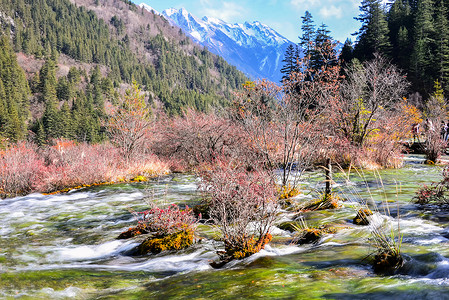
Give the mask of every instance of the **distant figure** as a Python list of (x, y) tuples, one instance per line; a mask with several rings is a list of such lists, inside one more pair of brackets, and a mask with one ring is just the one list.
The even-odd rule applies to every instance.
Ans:
[(419, 139), (420, 129), (420, 124), (418, 123), (414, 123), (412, 126), (413, 140), (414, 144), (416, 139), (418, 143), (420, 143)]
[(449, 137), (449, 120), (446, 124), (446, 135), (444, 136), (444, 140), (446, 143)]
[(448, 127), (446, 123), (443, 121), (441, 121), (441, 127), (440, 131), (441, 139), (444, 140), (446, 139), (446, 135)]
[(424, 126), (424, 128), (425, 132), (432, 131), (434, 131), (434, 127), (432, 122), (431, 120), (427, 118), (425, 121)]

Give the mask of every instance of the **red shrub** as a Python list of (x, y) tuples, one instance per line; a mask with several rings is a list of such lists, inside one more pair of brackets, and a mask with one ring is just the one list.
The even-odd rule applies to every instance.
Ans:
[(268, 172), (264, 171), (254, 170), (250, 172), (236, 165), (232, 162), (218, 160), (217, 164), (202, 173), (202, 180), (201, 189), (205, 194), (206, 198), (210, 201), (210, 208), (209, 213), (211, 218), (221, 231), (226, 250), (230, 256), (234, 256), (233, 253), (239, 253), (239, 258), (242, 258), (253, 253), (242, 254), (247, 250), (254, 247), (248, 247), (249, 243), (260, 250), (269, 239), (267, 239), (271, 227), (275, 220), (278, 211), (277, 196), (277, 192), (272, 177)]
[(118, 149), (108, 144), (89, 145), (85, 143), (77, 144), (72, 141), (59, 140), (54, 147), (48, 147), (43, 150), (43, 155), (48, 165), (49, 172), (45, 180), (46, 185), (44, 190), (49, 191), (59, 190), (65, 188), (111, 181), (114, 177), (118, 164), (120, 158)]
[(197, 166), (204, 163), (212, 164), (218, 156), (235, 157), (245, 161), (252, 161), (251, 157), (254, 157), (256, 152), (252, 151), (250, 143), (239, 128), (228, 119), (219, 116), (213, 113), (208, 114), (188, 109), (182, 117), (176, 117), (172, 119), (162, 119), (159, 123), (160, 129), (158, 130), (160, 134), (153, 146), (153, 151), (160, 156), (168, 159), (173, 162), (177, 169), (185, 169)]
[(0, 195), (7, 196), (22, 194), (32, 192), (39, 188), (43, 178), (44, 178), (47, 173), (47, 169), (42, 158), (37, 154), (37, 148), (34, 144), (23, 142), (10, 146), (5, 150), (0, 152)]
[(181, 231), (193, 231), (196, 229), (197, 221), (191, 209), (187, 207), (183, 211), (176, 204), (172, 204), (165, 209), (154, 207), (148, 210), (141, 212), (133, 212), (133, 213), (138, 221), (139, 225), (144, 227), (147, 232), (155, 232), (157, 236), (166, 236)]

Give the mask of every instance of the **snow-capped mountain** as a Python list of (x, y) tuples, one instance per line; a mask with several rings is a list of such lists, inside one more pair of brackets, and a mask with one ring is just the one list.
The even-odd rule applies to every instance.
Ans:
[(142, 3), (141, 2), (140, 7), (144, 8), (148, 11), (151, 12), (152, 10), (155, 14), (160, 15), (162, 14), (160, 13), (150, 6), (144, 3)]
[(200, 19), (192, 15), (185, 9), (176, 9), (172, 8), (164, 10), (161, 14), (174, 25), (179, 27), (196, 41), (205, 46), (212, 52), (221, 56), (231, 64), (235, 65), (239, 69), (254, 79), (265, 78), (275, 82), (279, 82), (282, 76), (280, 70), (282, 67), (282, 61), (286, 48), (293, 43), (268, 26), (258, 22), (239, 24), (230, 24), (216, 18), (204, 17)]

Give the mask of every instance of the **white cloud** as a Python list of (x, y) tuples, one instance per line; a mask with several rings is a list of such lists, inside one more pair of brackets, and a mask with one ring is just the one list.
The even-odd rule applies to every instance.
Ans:
[(334, 5), (330, 5), (332, 6), (325, 6), (321, 8), (319, 12), (320, 16), (324, 18), (325, 19), (333, 17), (339, 19), (343, 17), (343, 10), (341, 7), (337, 7)]
[[(237, 4), (233, 2), (221, 2), (220, 0), (221, 7), (218, 5), (207, 5), (209, 6), (202, 9), (203, 14), (209, 17), (213, 17), (221, 19), (228, 22), (234, 22), (234, 19), (243, 16), (243, 12), (244, 10), (242, 6)], [(210, 4), (210, 1), (205, 0), (206, 3)]]
[(321, 4), (321, 0), (291, 0), (290, 3), (297, 9), (303, 11), (319, 5)]

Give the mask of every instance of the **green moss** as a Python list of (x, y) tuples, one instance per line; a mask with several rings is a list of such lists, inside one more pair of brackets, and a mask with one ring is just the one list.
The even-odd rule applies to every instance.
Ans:
[(227, 258), (238, 259), (242, 259), (250, 256), (258, 252), (263, 249), (266, 244), (271, 241), (272, 237), (271, 234), (267, 234), (255, 241), (254, 237), (249, 238), (251, 239), (246, 240), (241, 243), (236, 247), (232, 245), (225, 243), (225, 255)]
[(166, 236), (160, 237), (156, 236), (151, 237), (146, 240), (138, 246), (138, 251), (141, 255), (149, 253), (157, 254), (163, 251), (170, 250), (181, 250), (186, 248), (192, 245), (194, 238), (194, 234), (192, 230), (182, 230), (175, 233)]
[(147, 180), (149, 179), (144, 176), (138, 175), (140, 176), (137, 176), (131, 179), (131, 182), (144, 182), (149, 181)]

